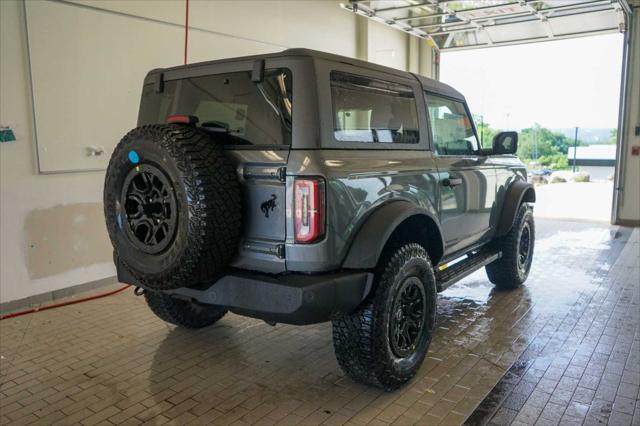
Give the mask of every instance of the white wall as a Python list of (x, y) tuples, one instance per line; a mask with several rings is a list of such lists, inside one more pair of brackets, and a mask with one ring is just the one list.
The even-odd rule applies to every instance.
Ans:
[(640, 136), (635, 136), (635, 128), (640, 125), (640, 7), (634, 7), (633, 12), (633, 18), (631, 34), (630, 56), (627, 95), (628, 107), (624, 118), (625, 128), (622, 134), (621, 147), (624, 157), (623, 161), (624, 167), (620, 172), (621, 176), (620, 185), (623, 189), (618, 196), (618, 207), (617, 216), (614, 221), (625, 224), (640, 224), (640, 156), (631, 156), (632, 146), (640, 147)]
[[(26, 1), (26, 15), (34, 95), (39, 171), (52, 172), (104, 169), (108, 163), (108, 155), (93, 156), (87, 155), (91, 146), (110, 153), (117, 140), (135, 124), (142, 76), (151, 68), (164, 67), (182, 63), (184, 54), (184, 38), (185, 0), (162, 2), (164, 9), (154, 10), (150, 2), (72, 2)], [(196, 2), (191, 2), (188, 60), (192, 62), (279, 51), (289, 47), (307, 46), (351, 56), (355, 54), (354, 34), (355, 30), (354, 17), (343, 11), (332, 1), (297, 2), (241, 1)], [(142, 19), (131, 13), (142, 14), (147, 9), (156, 14), (149, 19)], [(59, 122), (75, 122), (74, 126), (60, 127)], [(332, 19), (318, 21), (317, 16), (326, 16)], [(143, 6), (138, 10), (132, 10), (134, 6)], [(99, 9), (103, 4), (110, 9)], [(330, 28), (329, 21), (337, 30)]]
[[(11, 126), (18, 141), (0, 144), (0, 303), (15, 300), (113, 276), (115, 272), (111, 259), (111, 251), (102, 216), (103, 171), (50, 174), (38, 174), (37, 150), (34, 135), (34, 120), (23, 3), (19, 0), (1, 0), (0, 8), (0, 126)], [(96, 87), (86, 86), (87, 76), (82, 70), (97, 60), (93, 52), (77, 56), (78, 67), (65, 66), (57, 57), (40, 57), (33, 63), (38, 79), (36, 98), (59, 84), (72, 84), (75, 77), (83, 82), (82, 90), (70, 87), (80, 97), (75, 106), (65, 97), (65, 92), (51, 92), (52, 99), (60, 97), (60, 104), (49, 102), (39, 105), (37, 119), (47, 123), (49, 134), (53, 135), (46, 148), (63, 153), (67, 150), (66, 139), (55, 135), (73, 135), (74, 119), (61, 114), (63, 101), (71, 107), (79, 107), (91, 112), (118, 111), (123, 107), (109, 97), (97, 97), (97, 102), (82, 101), (83, 92), (103, 90), (105, 84), (109, 91), (132, 90), (137, 103), (141, 82), (148, 69), (182, 63), (182, 49), (165, 49), (158, 43), (150, 43), (147, 49), (162, 52), (162, 63), (158, 63), (158, 56), (151, 55), (147, 63), (122, 52), (120, 37), (153, 39), (148, 32), (158, 31), (159, 38), (168, 31), (175, 33), (184, 22), (185, 4), (183, 0), (100, 0), (47, 3), (31, 0), (28, 7), (35, 14), (54, 11), (62, 20), (74, 16), (75, 25), (60, 26), (41, 24), (39, 36), (82, 47), (83, 40), (101, 34), (99, 55), (102, 60), (112, 58), (112, 66), (129, 69), (130, 80), (114, 86), (108, 67), (93, 67)], [(305, 47), (351, 56), (362, 56), (363, 44), (372, 61), (407, 70), (410, 59), (409, 39), (406, 35), (375, 23), (357, 24), (356, 17), (344, 11), (336, 0), (282, 1), (191, 1), (189, 62), (280, 50), (291, 47)], [(125, 129), (134, 126), (136, 115), (129, 110), (125, 115), (112, 114), (103, 118), (107, 126)], [(119, 21), (117, 34), (87, 28), (85, 16)], [(72, 78), (61, 78), (62, 71)]]
[(368, 60), (375, 63), (382, 64), (396, 68), (403, 69), (407, 69), (409, 48), (407, 44), (408, 40), (408, 35), (402, 32), (376, 22), (369, 20), (368, 39)]
[[(108, 241), (100, 212), (101, 207), (103, 176), (102, 172), (52, 175), (37, 175), (31, 99), (28, 76), (24, 22), (21, 3), (13, 1), (0, 1), (0, 125), (12, 127), (18, 141), (0, 144), (0, 301), (5, 302), (114, 275)], [(60, 123), (61, 127), (73, 124)]]

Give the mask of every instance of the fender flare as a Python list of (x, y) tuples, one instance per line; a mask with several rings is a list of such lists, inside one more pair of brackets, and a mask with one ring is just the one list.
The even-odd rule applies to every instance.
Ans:
[[(367, 269), (374, 268), (388, 240), (399, 225), (407, 219), (414, 216), (424, 216), (433, 222), (437, 228), (441, 253), (444, 249), (444, 242), (439, 224), (431, 212), (425, 209), (417, 207), (411, 202), (400, 200), (387, 203), (379, 207), (370, 215), (359, 229), (349, 249), (343, 265), (344, 268), (357, 269)], [(440, 259), (432, 259), (435, 265)]]
[(514, 224), (519, 207), (522, 202), (536, 202), (536, 197), (535, 190), (533, 185), (524, 181), (516, 181), (511, 184), (506, 192), (505, 198), (504, 198), (502, 211), (497, 226), (496, 237), (500, 237), (505, 235), (510, 231)]

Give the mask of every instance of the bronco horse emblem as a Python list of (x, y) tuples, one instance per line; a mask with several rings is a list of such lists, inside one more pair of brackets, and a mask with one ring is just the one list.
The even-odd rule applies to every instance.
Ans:
[(274, 210), (277, 206), (276, 201), (277, 197), (275, 194), (271, 194), (271, 198), (261, 204), (260, 208), (262, 212), (265, 216), (267, 218), (269, 218), (269, 213)]

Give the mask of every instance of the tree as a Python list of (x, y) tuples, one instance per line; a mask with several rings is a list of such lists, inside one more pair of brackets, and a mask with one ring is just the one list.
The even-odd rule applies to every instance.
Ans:
[(531, 128), (523, 129), (520, 133), (518, 147), (518, 156), (523, 159), (536, 159), (543, 156), (554, 156), (563, 152), (555, 145), (559, 143), (558, 138), (553, 137), (553, 133), (537, 124), (536, 124)]
[[(519, 133), (517, 154), (520, 159), (527, 163), (533, 160), (540, 165), (556, 170), (569, 167), (567, 158), (568, 148), (574, 146), (574, 140), (561, 133), (555, 132), (542, 127), (536, 123), (532, 127), (523, 129)], [(481, 138), (483, 148), (490, 148), (494, 137), (500, 130), (491, 128), (489, 124), (483, 122), (481, 117), (474, 117), (479, 138)], [(578, 146), (585, 144), (580, 141), (578, 141)], [(612, 138), (614, 133), (612, 130)]]
[(617, 128), (613, 128), (610, 132), (610, 137), (608, 141), (605, 143), (610, 144), (616, 144), (617, 142)]
[[(562, 155), (566, 156), (568, 152), (568, 148), (574, 146), (574, 141), (561, 133), (555, 132), (542, 127), (536, 123), (532, 128), (523, 129), (520, 133), (518, 155), (523, 159), (536, 159), (544, 156), (548, 157), (551, 156)], [(585, 145), (580, 141), (578, 141), (578, 146)]]

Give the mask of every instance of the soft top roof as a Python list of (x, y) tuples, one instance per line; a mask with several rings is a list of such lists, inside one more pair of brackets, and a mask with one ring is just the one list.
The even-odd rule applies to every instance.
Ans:
[(357, 59), (335, 54), (310, 49), (300, 48), (293, 48), (274, 53), (248, 56), (238, 57), (208, 61), (160, 69), (154, 69), (148, 74), (154, 74), (160, 72), (205, 66), (221, 63), (260, 60), (258, 59), (278, 58), (296, 56), (302, 56), (320, 59), (328, 61), (339, 62), (348, 64), (402, 77), (412, 76), (418, 80), (426, 90), (464, 100), (464, 96), (459, 92), (450, 86), (436, 80), (412, 73)]

